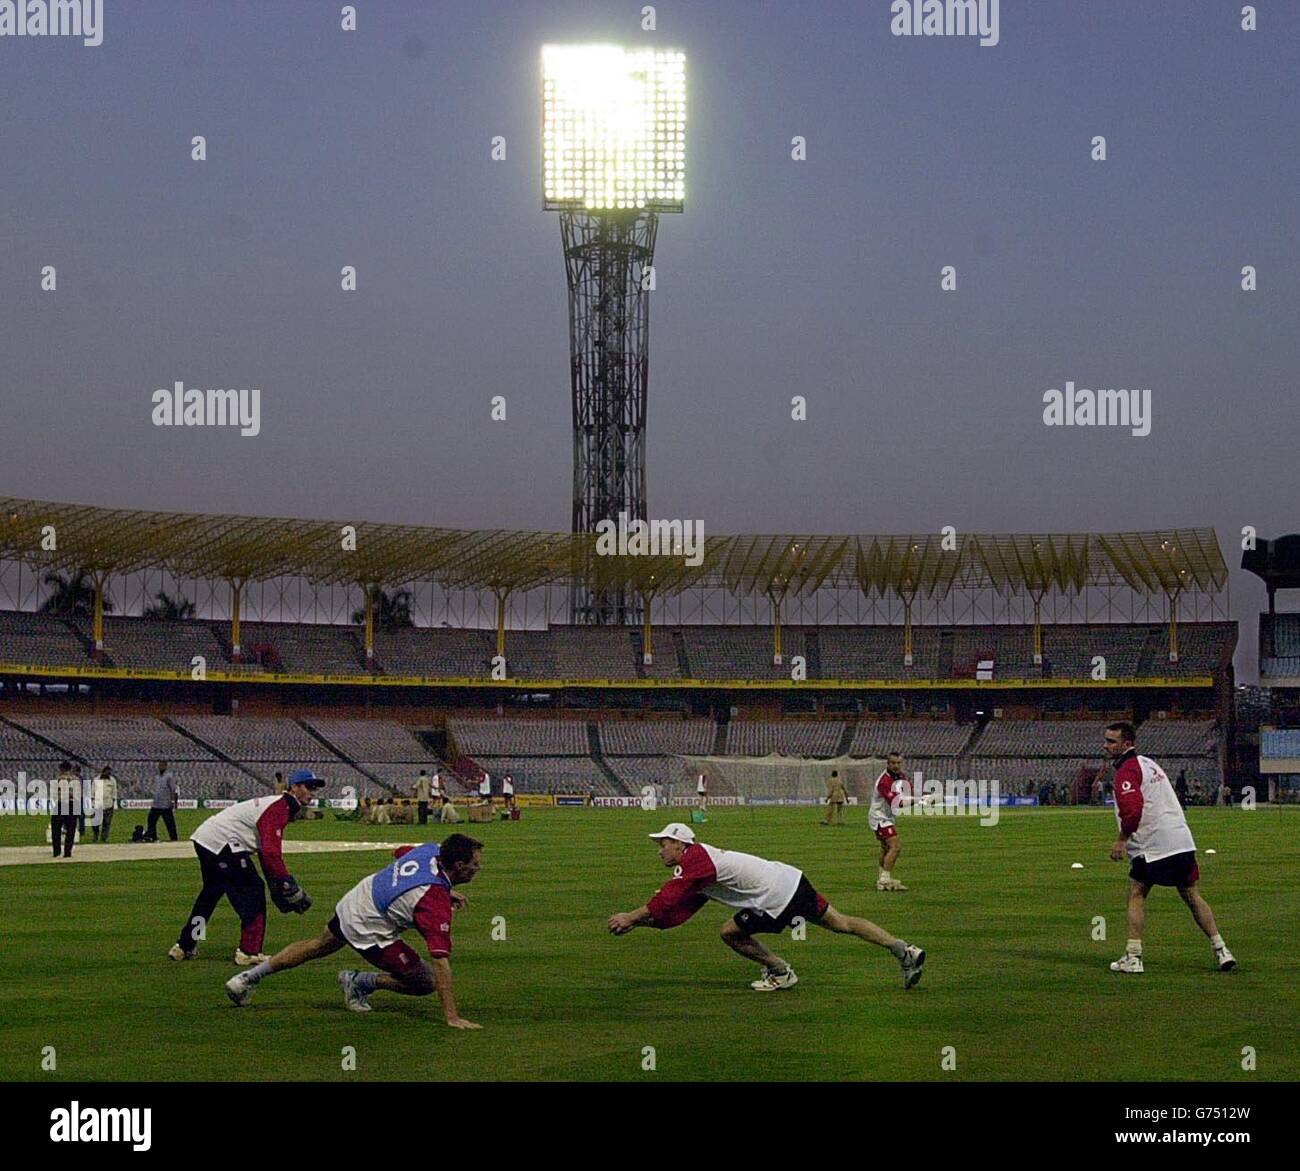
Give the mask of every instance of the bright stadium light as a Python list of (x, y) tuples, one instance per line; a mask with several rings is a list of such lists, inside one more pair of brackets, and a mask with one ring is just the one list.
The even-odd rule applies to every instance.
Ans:
[(685, 56), (677, 50), (631, 49), (608, 45), (544, 46), (543, 51), (543, 208), (550, 210), (681, 212), (685, 201)]

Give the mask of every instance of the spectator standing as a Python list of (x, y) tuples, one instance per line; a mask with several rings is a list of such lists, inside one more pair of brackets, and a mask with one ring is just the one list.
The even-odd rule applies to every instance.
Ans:
[(82, 789), (77, 772), (67, 760), (60, 762), (59, 773), (51, 788), (49, 799), (49, 810), (51, 821), (51, 839), (54, 857), (59, 858), (62, 849), (62, 857), (71, 859), (78, 823), (82, 810)]
[(428, 820), (431, 785), (426, 769), (421, 769), (413, 787), (413, 791), (418, 805), (418, 816), (419, 824), (424, 825)]
[(178, 841), (175, 812), (178, 802), (178, 790), (176, 782), (168, 767), (168, 762), (160, 760), (157, 774), (154, 779), (154, 794), (148, 817), (145, 837), (146, 841), (157, 841), (157, 824), (160, 817), (166, 826), (172, 841)]
[(506, 774), (503, 780), (502, 789), (504, 803), (507, 810), (512, 809), (515, 804), (515, 793), (512, 776), (510, 774)]
[(118, 799), (118, 783), (110, 767), (105, 765), (94, 784), (95, 823), (93, 827), (93, 840), (108, 844), (112, 822)]
[(490, 775), (485, 771), (482, 776), (478, 790), (480, 800), (489, 803), (491, 802), (491, 788)]

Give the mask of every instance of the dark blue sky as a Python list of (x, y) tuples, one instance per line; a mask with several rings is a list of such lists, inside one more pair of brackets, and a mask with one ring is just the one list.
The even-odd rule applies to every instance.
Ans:
[[(688, 56), (688, 208), (661, 222), (651, 328), (648, 497), (652, 516), (703, 518), (707, 531), (1070, 531), (1213, 524), (1234, 567), (1242, 524), (1271, 536), (1300, 528), (1296, 443), (1299, 4), (1262, 0), (1257, 33), (1240, 32), (1239, 2), (1003, 0), (996, 48), (957, 38), (894, 38), (887, 1), (658, 3), (658, 32), (641, 32), (639, 3), (360, 2), (360, 31), (339, 32), (339, 3), (105, 3), (104, 43), (0, 37), (0, 292), (0, 492), (108, 505), (355, 518), (460, 526), (568, 528), (571, 485), (566, 299), (557, 217), (540, 210), (538, 63), (542, 43), (599, 40), (682, 48)], [(150, 394), (180, 378), (188, 385), (261, 387), (261, 436), (152, 426)], [(1044, 427), (1042, 392), (1065, 384), (1152, 388), (1153, 432)], [(1232, 608), (1250, 650), (1264, 590), (1234, 568)], [(358, 266), (360, 292), (338, 290), (342, 265)], [(42, 265), (58, 266), (58, 293), (38, 290)], [(1260, 291), (1240, 292), (1242, 265), (1258, 266)], [(789, 420), (793, 393), (808, 396), (808, 422)], [(506, 395), (509, 421), (489, 421), (489, 399)], [(939, 269), (956, 265), (958, 292), (940, 292)], [(1108, 137), (1109, 161), (1090, 161), (1092, 135)], [(208, 137), (208, 162), (190, 161), (192, 135)], [(808, 162), (789, 159), (794, 134), (807, 136)], [(507, 161), (489, 159), (496, 134), (507, 138)]]

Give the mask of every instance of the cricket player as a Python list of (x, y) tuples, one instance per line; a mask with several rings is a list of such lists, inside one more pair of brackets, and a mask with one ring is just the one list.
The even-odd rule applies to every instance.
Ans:
[(899, 752), (890, 752), (886, 761), (886, 768), (877, 779), (872, 791), (868, 814), (869, 826), (880, 843), (881, 853), (876, 891), (905, 892), (907, 887), (892, 876), (892, 869), (901, 852), (901, 843), (898, 837), (894, 818), (896, 810), (902, 805), (911, 803), (912, 797), (910, 783), (903, 769), (903, 758)]
[(1104, 734), (1104, 750), (1114, 763), (1115, 810), (1120, 832), (1108, 855), (1115, 861), (1130, 860), (1127, 912), (1128, 937), (1124, 956), (1109, 965), (1113, 972), (1136, 974), (1144, 973), (1142, 937), (1148, 896), (1153, 886), (1173, 886), (1187, 905), (1195, 921), (1211, 942), (1215, 964), (1220, 971), (1231, 971), (1237, 963), (1218, 931), (1213, 912), (1198, 890), (1199, 873), (1195, 844), (1177, 795), (1164, 770), (1153, 760), (1136, 752), (1134, 726), (1127, 721), (1107, 725)]
[(266, 887), (253, 864), (252, 855), (259, 855), (263, 872), (270, 883), (272, 900), (281, 912), (306, 913), (312, 902), (289, 872), (282, 858), (283, 829), (327, 782), (306, 768), (290, 773), (286, 792), (239, 802), (206, 819), (191, 836), (201, 869), (202, 888), (176, 942), (167, 955), (176, 962), (195, 958), (198, 939), (204, 937), (212, 915), (223, 896), (227, 897), (241, 920), (241, 938), (234, 958), (237, 965), (249, 966), (267, 959), (261, 951), (265, 933)]
[(649, 838), (657, 841), (662, 864), (674, 869), (674, 876), (649, 902), (633, 911), (612, 915), (607, 924), (613, 934), (622, 935), (641, 925), (666, 929), (682, 924), (711, 899), (736, 909), (736, 915), (722, 927), (721, 939), (740, 955), (762, 966), (763, 974), (750, 987), (761, 992), (792, 988), (798, 979), (790, 965), (753, 937), (758, 934), (780, 934), (797, 918), (840, 934), (850, 934), (888, 950), (900, 962), (905, 990), (914, 986), (921, 978), (926, 952), (894, 937), (868, 920), (843, 915), (830, 906), (801, 871), (787, 864), (696, 842), (693, 829), (682, 823), (672, 823)]
[[(452, 887), (470, 882), (479, 869), (482, 842), (455, 832), (442, 842), (396, 848), (392, 864), (360, 881), (338, 902), (334, 916), (320, 937), (294, 942), (266, 960), (226, 981), (227, 994), (237, 1007), (248, 1003), (256, 984), (270, 975), (334, 953), (347, 944), (381, 971), (340, 970), (338, 978), (348, 1010), (370, 1012), (369, 996), (378, 989), (421, 997), (437, 991), (448, 1026), (462, 1030), (482, 1027), (461, 1017), (454, 999), (450, 964), (452, 912), (468, 901)], [(423, 936), (433, 962), (432, 969), (400, 936), (412, 926)]]

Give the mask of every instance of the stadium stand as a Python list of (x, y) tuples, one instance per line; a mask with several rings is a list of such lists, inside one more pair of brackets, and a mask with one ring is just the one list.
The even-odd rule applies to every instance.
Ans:
[(773, 662), (773, 639), (771, 630), (761, 627), (723, 626), (699, 626), (679, 627), (693, 677), (699, 679), (751, 679), (788, 678), (790, 657), (806, 654), (804, 631), (797, 628), (787, 628), (783, 633), (783, 664), (777, 667)]
[(972, 749), (972, 757), (1075, 757), (1092, 759), (1094, 766), (1101, 756), (1101, 733), (1095, 721), (1068, 721), (1003, 719), (990, 721)]
[(176, 719), (175, 724), (218, 752), (240, 762), (270, 763), (280, 767), (286, 761), (307, 764), (338, 759), (332, 752), (291, 719), (223, 716), (183, 716)]
[(588, 751), (587, 726), (585, 722), (570, 720), (517, 720), (505, 718), (496, 720), (468, 719), (453, 719), (448, 721), (448, 731), (460, 751), (478, 759), (484, 755), (505, 756), (550, 755), (585, 755)]
[(889, 721), (862, 721), (856, 726), (849, 751), (851, 755), (884, 757), (890, 751), (899, 750), (907, 757), (953, 757), (961, 752), (973, 729), (973, 725), (931, 720), (893, 720)]
[(282, 670), (289, 673), (328, 674), (359, 674), (365, 669), (364, 649), (358, 638), (356, 628), (321, 624), (244, 622), (241, 626), (241, 649), (258, 644), (270, 644), (278, 655)]
[[(1289, 759), (1300, 758), (1300, 729), (1260, 729), (1260, 756), (1264, 759)], [(0, 753), (5, 752), (4, 741), (0, 738)]]
[(15, 611), (0, 611), (0, 662), (22, 663), (45, 666), (68, 665), (85, 665), (88, 659), (84, 645), (72, 628), (62, 620), (43, 614)]
[(686, 754), (706, 754), (712, 751), (716, 727), (712, 720), (675, 721), (671, 720), (650, 721), (604, 721), (598, 725), (602, 752), (608, 756)]
[(12, 722), (56, 744), (70, 756), (87, 762), (96, 768), (108, 762), (115, 766), (124, 761), (152, 761), (155, 767), (158, 761), (214, 761), (213, 755), (159, 720), (146, 717), (39, 716), (24, 715), (12, 718)]
[[(551, 626), (549, 633), (554, 669), (560, 678), (591, 677), (605, 679), (636, 679), (638, 655), (627, 629), (595, 627)], [(665, 640), (664, 655), (655, 658), (665, 658), (664, 669), (677, 668), (670, 638)]]
[(782, 722), (732, 721), (727, 728), (726, 752), (731, 755), (760, 756), (776, 753), (785, 755), (830, 756), (834, 754), (843, 733), (844, 724), (834, 721), (786, 721)]
[(495, 652), (495, 635), (492, 631), (444, 627), (428, 628), (401, 628), (393, 630), (376, 630), (374, 639), (377, 664), (386, 674), (422, 676), (476, 677), (486, 676), (490, 669), (490, 661)]
[(109, 616), (104, 619), (104, 636), (105, 652), (116, 666), (127, 668), (191, 671), (193, 656), (201, 656), (208, 664), (216, 664), (225, 657), (223, 648), (210, 624), (198, 621), (152, 620)]
[(595, 762), (586, 756), (512, 757), (482, 756), (475, 759), (490, 774), (494, 793), (499, 794), (501, 777), (508, 772), (512, 777), (517, 792), (549, 793), (553, 792), (592, 793), (605, 796), (627, 795), (611, 783)]
[(1217, 725), (1214, 720), (1188, 721), (1150, 719), (1139, 726), (1137, 743), (1140, 752), (1158, 757), (1170, 754), (1185, 756), (1212, 753), (1217, 747)]

